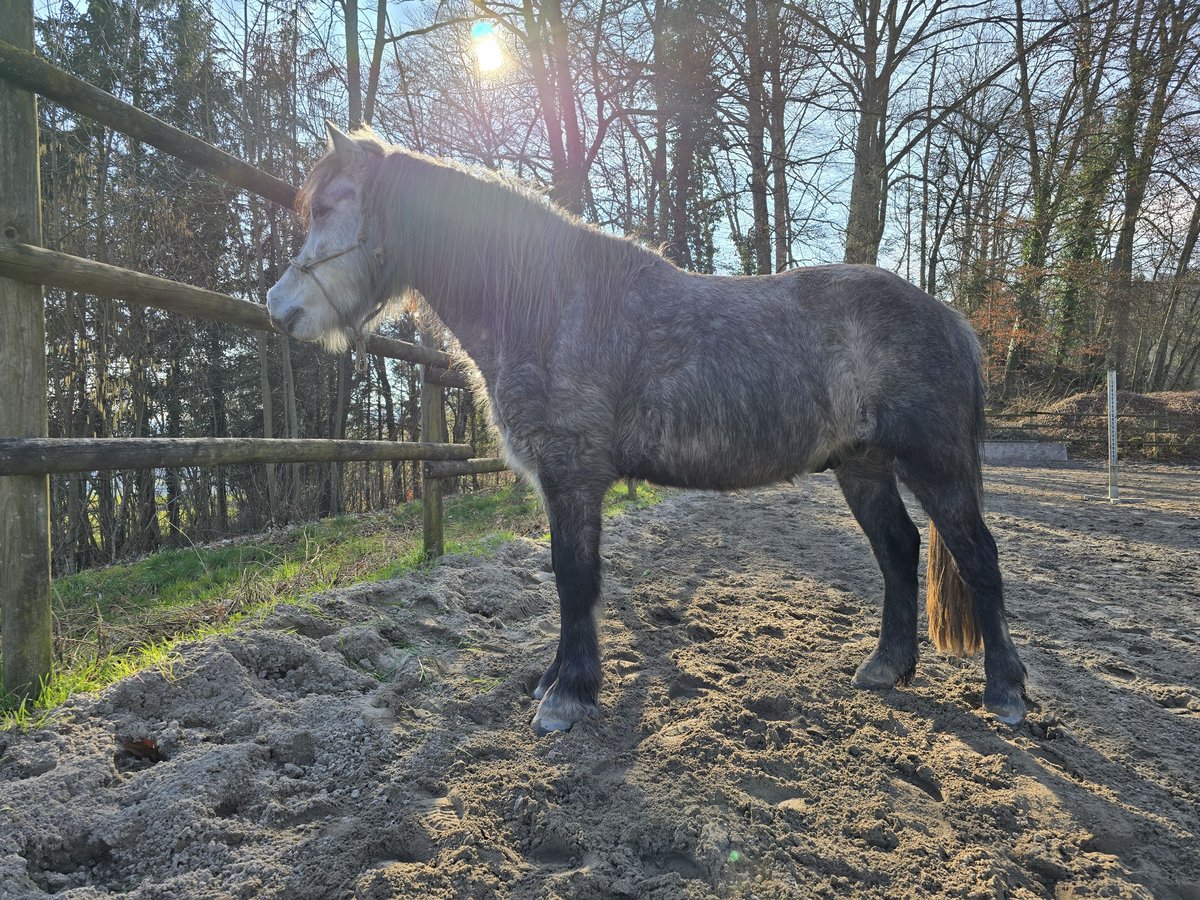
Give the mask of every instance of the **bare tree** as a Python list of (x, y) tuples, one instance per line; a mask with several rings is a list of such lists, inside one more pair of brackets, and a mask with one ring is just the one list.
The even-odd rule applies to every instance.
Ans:
[(1174, 116), (1195, 116), (1200, 110), (1177, 110), (1176, 103), (1185, 87), (1195, 79), (1200, 58), (1200, 45), (1196, 31), (1200, 18), (1200, 4), (1187, 0), (1134, 0), (1125, 60), (1129, 82), (1121, 101), (1116, 130), (1117, 152), (1124, 171), (1123, 199), (1120, 212), (1121, 223), (1111, 262), (1113, 279), (1105, 318), (1110, 323), (1108, 361), (1110, 367), (1122, 369), (1126, 354), (1133, 275), (1135, 234), (1151, 178), (1154, 163), (1160, 149), (1163, 128)]

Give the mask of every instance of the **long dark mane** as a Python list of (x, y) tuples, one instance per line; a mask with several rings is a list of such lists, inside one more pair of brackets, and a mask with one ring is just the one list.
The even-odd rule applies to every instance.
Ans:
[[(626, 238), (605, 233), (552, 204), (544, 195), (495, 173), (465, 167), (384, 144), (372, 135), (359, 134), (355, 140), (370, 154), (365, 187), (364, 236), (370, 249), (378, 248), (375, 305), (380, 306), (413, 288), (418, 289), (447, 324), (473, 320), (498, 335), (544, 336), (554, 332), (565, 316), (568, 304), (577, 303), (591, 327), (602, 326), (622, 304), (638, 274), (652, 265), (670, 265), (662, 256)], [(298, 210), (305, 216), (314, 195), (338, 173), (338, 156), (330, 153), (317, 164), (299, 197)]]

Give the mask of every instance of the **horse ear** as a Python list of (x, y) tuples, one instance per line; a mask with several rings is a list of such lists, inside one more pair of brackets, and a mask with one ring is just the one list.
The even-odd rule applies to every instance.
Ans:
[(337, 154), (356, 154), (361, 152), (359, 146), (353, 139), (343, 132), (330, 120), (326, 118), (325, 122), (327, 130), (328, 146), (329, 152)]

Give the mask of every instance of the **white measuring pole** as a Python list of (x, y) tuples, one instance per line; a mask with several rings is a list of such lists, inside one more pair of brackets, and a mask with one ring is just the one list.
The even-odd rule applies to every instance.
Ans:
[(1108, 434), (1109, 440), (1108, 451), (1109, 483), (1108, 498), (1110, 503), (1119, 503), (1117, 445), (1117, 370), (1109, 370), (1107, 379), (1108, 407)]

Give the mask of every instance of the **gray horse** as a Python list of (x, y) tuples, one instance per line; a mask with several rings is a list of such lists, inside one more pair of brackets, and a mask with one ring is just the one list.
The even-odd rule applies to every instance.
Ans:
[(984, 521), (978, 444), (984, 424), (980, 350), (972, 330), (957, 313), (891, 273), (870, 266), (828, 265), (754, 277), (704, 276), (683, 272), (657, 253), (584, 224), (536, 194), (498, 178), (385, 145), (368, 130), (349, 136), (329, 125), (329, 152), (317, 163), (301, 193), (297, 208), (309, 223), (308, 241), (267, 297), (272, 320), (289, 336), (342, 348), (398, 299), (417, 295), (447, 325), (477, 368), (507, 459), (540, 490), (548, 513), (561, 618), (558, 651), (533, 694), (540, 702), (532, 727), (539, 734), (565, 729), (596, 712), (601, 673), (595, 609), (600, 592), (601, 498), (620, 477), (644, 478), (668, 486), (724, 490), (768, 484), (831, 467), (878, 560), (884, 579), (882, 627), (877, 647), (856, 670), (854, 685), (881, 690), (912, 680), (918, 656), (917, 619), (919, 536), (898, 493), (897, 476), (908, 486), (932, 519), (927, 597), (931, 636), (938, 649), (960, 654), (985, 649), (985, 707), (1007, 723), (1024, 717), (1024, 668), (1007, 631), (995, 543)]

